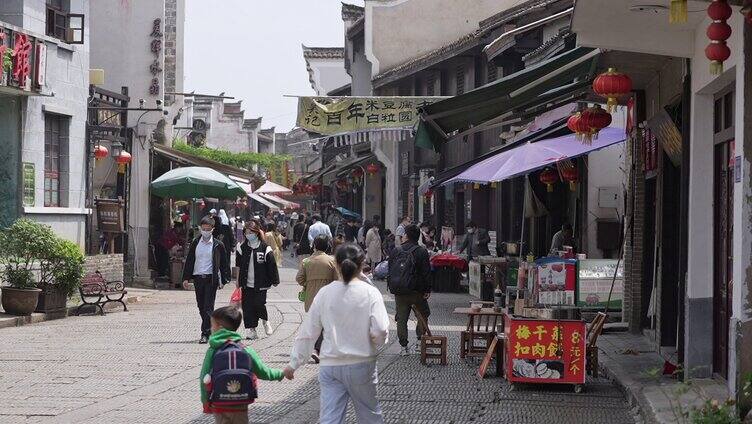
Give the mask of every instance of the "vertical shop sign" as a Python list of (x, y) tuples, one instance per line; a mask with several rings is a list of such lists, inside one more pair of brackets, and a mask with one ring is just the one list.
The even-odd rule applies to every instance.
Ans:
[(162, 19), (158, 18), (153, 21), (152, 29), (150, 36), (152, 39), (150, 43), (150, 50), (154, 56), (154, 59), (149, 68), (152, 78), (149, 88), (149, 93), (152, 95), (159, 95), (161, 89), (160, 85), (159, 74), (163, 71), (161, 61), (162, 42), (163, 34), (161, 30)]

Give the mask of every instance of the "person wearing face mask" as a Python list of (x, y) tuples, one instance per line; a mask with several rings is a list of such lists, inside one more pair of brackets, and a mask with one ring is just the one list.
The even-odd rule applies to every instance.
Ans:
[(242, 291), (242, 299), (241, 304), (243, 312), (244, 325), (246, 329), (246, 339), (253, 340), (258, 338), (256, 329), (260, 319), (267, 335), (271, 335), (274, 331), (268, 320), (268, 314), (266, 306), (267, 291), (273, 286), (277, 286), (280, 282), (276, 260), (272, 248), (264, 242), (264, 234), (261, 230), (260, 223), (256, 221), (250, 221), (246, 226), (244, 235), (245, 240), (236, 252), (236, 264), (239, 268), (239, 273), (237, 285)]
[(197, 304), (201, 318), (201, 337), (199, 343), (207, 343), (211, 327), (210, 318), (214, 308), (216, 292), (229, 282), (230, 270), (228, 258), (223, 243), (212, 236), (214, 221), (213, 217), (206, 216), (200, 222), (200, 236), (191, 242), (183, 271), (183, 283), (184, 287), (193, 280)]
[(460, 253), (467, 250), (468, 259), (472, 259), (481, 256), (488, 256), (490, 253), (488, 246), (490, 239), (487, 231), (483, 230), (479, 230), (474, 222), (470, 220), (466, 227), (466, 234), (462, 244), (460, 247)]

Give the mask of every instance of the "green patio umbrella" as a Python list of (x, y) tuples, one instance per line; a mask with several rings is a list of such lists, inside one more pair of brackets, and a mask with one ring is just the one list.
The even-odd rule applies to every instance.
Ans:
[(223, 199), (234, 199), (247, 196), (246, 191), (228, 177), (213, 169), (204, 167), (184, 167), (171, 170), (154, 180), (151, 184), (151, 193), (158, 197), (178, 199), (186, 199), (208, 197)]

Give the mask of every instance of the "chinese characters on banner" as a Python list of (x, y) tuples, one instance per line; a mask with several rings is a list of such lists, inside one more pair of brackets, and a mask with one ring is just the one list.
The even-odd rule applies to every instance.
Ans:
[(297, 125), (306, 130), (324, 135), (333, 135), (356, 131), (395, 128), (405, 128), (414, 126), (419, 120), (418, 109), (439, 101), (443, 97), (353, 97), (337, 98), (315, 97), (299, 97)]
[(511, 382), (584, 384), (585, 379), (585, 340), (586, 336), (585, 323), (581, 321), (517, 319), (513, 317), (506, 317), (505, 330), (507, 337), (507, 378)]

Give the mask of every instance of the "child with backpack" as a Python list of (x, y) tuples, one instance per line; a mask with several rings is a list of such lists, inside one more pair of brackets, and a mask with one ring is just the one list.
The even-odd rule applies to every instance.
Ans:
[(257, 379), (272, 381), (279, 381), (284, 378), (283, 370), (270, 368), (264, 364), (254, 350), (241, 344), (242, 337), (237, 332), (242, 320), (242, 313), (232, 305), (214, 310), (211, 316), (211, 335), (209, 339), (209, 347), (206, 353), (200, 375), (200, 391), (204, 412), (213, 414), (217, 423), (248, 423), (248, 405), (254, 402), (257, 397)]

